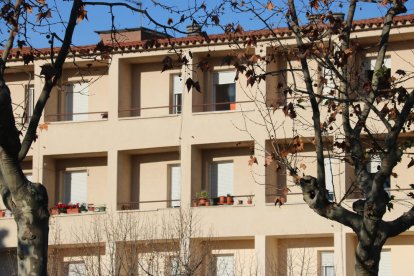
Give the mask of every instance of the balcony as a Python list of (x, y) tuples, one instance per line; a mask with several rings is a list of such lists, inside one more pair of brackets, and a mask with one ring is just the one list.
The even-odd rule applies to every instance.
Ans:
[(86, 121), (105, 120), (108, 118), (109, 98), (109, 92), (108, 85), (109, 79), (107, 73), (107, 69), (97, 66), (93, 72), (88, 69), (79, 68), (72, 70), (68, 68), (64, 72), (61, 84), (55, 87), (50, 96), (44, 112), (45, 122), (57, 122), (66, 121), (75, 122)]
[(119, 153), (118, 176), (118, 191), (117, 210), (155, 210), (159, 209), (179, 207), (181, 202), (181, 171), (178, 148), (173, 147), (171, 148), (159, 148), (148, 151), (127, 151)]
[(253, 180), (247, 168), (246, 170), (246, 163), (251, 153), (247, 143), (239, 143), (238, 146), (222, 143), (224, 144), (211, 144), (194, 146), (192, 150), (193, 159), (192, 176), (192, 203), (194, 207), (199, 206), (250, 206), (253, 204), (254, 196)]
[[(91, 153), (84, 155), (72, 155), (44, 156), (43, 184), (47, 187), (49, 195), (49, 203), (51, 208), (57, 207), (56, 205), (60, 204), (61, 213), (69, 214), (69, 208), (63, 207), (62, 204), (71, 205), (77, 204), (92, 207), (93, 203), (93, 211), (102, 211), (109, 196), (106, 192), (108, 187), (107, 180), (107, 158), (106, 153)], [(78, 210), (78, 213), (83, 210)]]
[(180, 75), (181, 71), (179, 68), (162, 72), (162, 59), (158, 57), (136, 60), (131, 59), (121, 62), (119, 71), (120, 77), (120, 83), (118, 109), (118, 114), (119, 118), (136, 117), (143, 118), (154, 117), (158, 117), (181, 114), (183, 85), (183, 81)]

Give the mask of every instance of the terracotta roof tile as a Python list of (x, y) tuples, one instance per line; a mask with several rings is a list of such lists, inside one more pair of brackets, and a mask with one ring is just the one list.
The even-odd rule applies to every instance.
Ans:
[[(174, 38), (164, 38), (148, 43), (150, 41), (121, 42), (113, 48), (117, 51), (124, 51), (140, 49), (151, 49), (163, 47), (167, 47), (172, 45), (181, 46), (200, 44), (221, 43), (225, 43), (226, 41), (243, 39), (254, 36), (259, 39), (262, 38), (268, 38), (274, 36), (287, 37), (292, 36), (292, 31), (288, 28), (276, 28), (271, 31), (269, 30), (264, 30), (246, 31), (240, 34), (216, 34), (208, 35), (208, 37), (198, 36), (194, 36)], [(356, 20), (353, 23), (353, 30), (361, 30), (381, 27), (383, 23), (383, 18), (381, 17), (368, 19)], [(25, 54), (32, 52), (35, 57), (47, 56), (51, 53), (50, 48), (43, 48), (30, 51), (29, 47), (24, 47), (21, 49), (14, 48), (11, 52), (12, 58), (20, 58)], [(414, 14), (396, 16), (393, 23), (399, 26), (414, 24)], [(94, 45), (87, 45), (81, 46), (72, 47), (72, 51), (79, 53), (99, 53), (99, 49)], [(53, 52), (57, 53), (60, 48), (55, 48)]]

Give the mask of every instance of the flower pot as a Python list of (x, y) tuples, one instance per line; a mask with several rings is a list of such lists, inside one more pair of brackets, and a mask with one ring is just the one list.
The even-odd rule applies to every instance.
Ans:
[(59, 215), (60, 211), (59, 213), (59, 209), (55, 208), (51, 208), (50, 210), (50, 214), (53, 215)]
[(5, 211), (4, 210), (0, 210), (0, 217), (5, 217)]
[(252, 203), (252, 199), (248, 199), (247, 202), (247, 204), (251, 205)]
[(228, 196), (227, 195), (226, 202), (228, 205), (232, 205), (234, 203), (233, 198), (232, 196)]
[(204, 206), (206, 203), (206, 199), (204, 198), (200, 198), (199, 201), (199, 206)]
[(208, 200), (205, 201), (205, 206), (210, 206), (210, 201)]
[(226, 201), (226, 197), (224, 196), (220, 196), (219, 199), (219, 203), (217, 204), (222, 205), (223, 205), (227, 203)]
[(79, 208), (70, 208), (66, 210), (67, 212), (67, 214), (76, 214), (80, 213), (80, 212)]
[(88, 211), (93, 212), (95, 208), (93, 204), (88, 204)]
[(193, 203), (193, 207), (197, 207), (198, 206), (198, 202), (195, 200), (193, 200), (192, 203)]

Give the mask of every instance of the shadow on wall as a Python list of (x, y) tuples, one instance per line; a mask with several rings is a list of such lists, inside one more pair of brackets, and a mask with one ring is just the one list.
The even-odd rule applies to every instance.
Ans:
[(8, 275), (12, 276), (17, 275), (17, 259), (16, 248), (5, 248), (4, 241), (5, 238), (9, 235), (9, 231), (4, 229), (0, 229), (0, 275)]

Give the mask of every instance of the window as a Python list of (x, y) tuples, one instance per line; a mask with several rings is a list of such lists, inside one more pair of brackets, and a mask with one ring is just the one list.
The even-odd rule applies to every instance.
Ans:
[(214, 73), (213, 82), (213, 108), (218, 111), (223, 110), (234, 110), (236, 105), (235, 104), (235, 81), (234, 83), (235, 75), (235, 71), (224, 71), (222, 72), (218, 72)]
[(234, 256), (233, 254), (229, 254), (227, 255), (216, 255), (214, 256), (213, 269), (212, 275), (215, 276), (234, 276)]
[(323, 276), (333, 276), (335, 275), (334, 264), (334, 252), (324, 251), (325, 252), (320, 252), (321, 273), (320, 275)]
[(80, 121), (88, 119), (88, 83), (74, 83), (66, 85), (65, 97), (64, 116), (64, 120), (75, 121)]
[[(375, 175), (380, 169), (381, 165), (381, 157), (378, 155), (372, 155), (368, 164), (367, 165), (367, 170), (371, 175)], [(390, 194), (389, 190), (390, 188), (390, 178), (388, 178), (384, 183), (384, 189), (388, 192), (386, 193)]]
[(182, 110), (182, 89), (183, 91), (182, 81), (179, 75), (173, 75), (172, 78), (172, 113), (175, 114), (181, 114)]
[(87, 203), (87, 171), (75, 171), (73, 172), (64, 172), (64, 189), (63, 193), (64, 203), (68, 203), (70, 202), (74, 204), (77, 203)]
[(66, 271), (65, 275), (70, 276), (85, 276), (87, 275), (86, 266), (84, 262), (80, 261), (78, 262), (71, 262), (65, 263), (65, 267)]
[(382, 252), (381, 250), (381, 255), (380, 259), (378, 276), (391, 276), (392, 269), (391, 262), (391, 251), (389, 250), (383, 250)]
[(224, 196), (228, 194), (233, 194), (233, 162), (215, 162), (210, 164), (209, 168), (210, 186), (210, 196), (213, 197)]
[[(378, 90), (381, 90), (390, 89), (390, 84), (389, 80), (391, 76), (391, 60), (389, 57), (385, 57), (383, 67), (387, 68), (383, 75), (379, 77), (378, 84)], [(366, 58), (364, 61), (365, 78), (371, 82), (374, 74), (374, 71), (376, 59), (376, 57), (371, 57), (373, 58)]]
[(325, 182), (326, 188), (328, 192), (329, 200), (332, 201), (334, 200), (334, 192), (333, 175), (333, 171), (332, 169), (333, 163), (331, 158), (324, 158), (325, 177)]
[(25, 88), (26, 92), (25, 90), (26, 95), (25, 96), (26, 106), (25, 111), (26, 121), (28, 122), (31, 118), (33, 115), (34, 107), (35, 105), (34, 101), (35, 97), (34, 92), (34, 85), (27, 85)]
[(181, 192), (181, 169), (180, 165), (171, 165), (170, 167), (169, 165), (170, 175), (170, 191), (171, 207), (178, 207), (180, 206)]
[(336, 86), (335, 81), (335, 76), (333, 70), (327, 68), (323, 68), (322, 73), (323, 71), (323, 78), (324, 78), (326, 82), (324, 85), (323, 90), (322, 92), (324, 96), (334, 96), (335, 94), (335, 90)]

